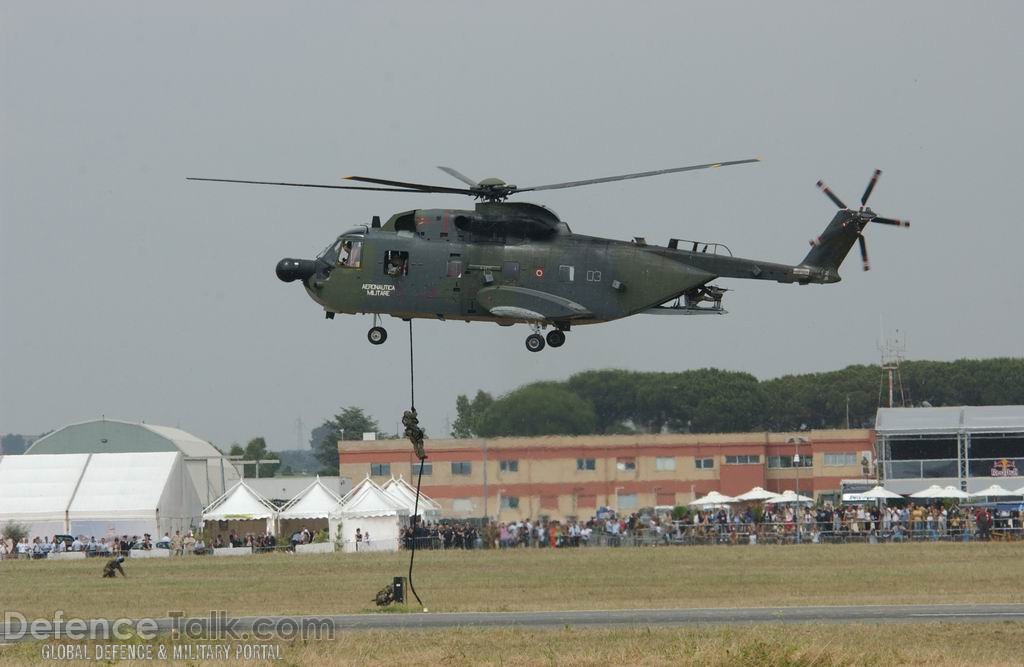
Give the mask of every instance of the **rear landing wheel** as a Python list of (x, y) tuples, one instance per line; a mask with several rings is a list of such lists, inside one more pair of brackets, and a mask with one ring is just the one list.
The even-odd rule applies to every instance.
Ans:
[(566, 339), (564, 332), (557, 329), (555, 329), (547, 333), (546, 338), (547, 345), (551, 346), (553, 348), (557, 348), (563, 345)]
[(543, 337), (538, 334), (532, 334), (527, 337), (525, 343), (528, 350), (532, 352), (538, 352), (545, 348), (545, 341)]
[(376, 345), (383, 344), (387, 338), (387, 332), (383, 327), (375, 326), (369, 330), (367, 337), (370, 343)]

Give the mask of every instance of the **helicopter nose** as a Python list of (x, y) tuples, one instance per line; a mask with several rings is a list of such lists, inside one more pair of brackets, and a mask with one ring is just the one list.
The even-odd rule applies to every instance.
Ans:
[(310, 260), (286, 258), (278, 262), (276, 269), (276, 275), (278, 279), (284, 282), (291, 282), (297, 280), (304, 280), (313, 275), (316, 271), (316, 264), (314, 260)]

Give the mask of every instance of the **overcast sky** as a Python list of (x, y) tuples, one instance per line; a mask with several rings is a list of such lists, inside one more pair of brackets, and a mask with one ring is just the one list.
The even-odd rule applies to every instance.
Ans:
[(405, 323), (388, 319), (389, 342), (377, 348), (367, 343), (368, 315), (326, 319), (300, 287), (277, 282), (273, 267), (281, 257), (310, 257), (350, 225), (409, 208), (469, 206), (457, 195), (378, 194), (185, 182), (187, 176), (335, 183), (348, 173), (457, 186), (434, 166), (451, 165), (478, 179), (494, 175), (523, 186), (721, 160), (764, 157), (761, 164), (520, 196), (550, 206), (579, 233), (663, 243), (671, 236), (722, 241), (738, 255), (796, 264), (836, 210), (813, 186), (822, 177), (850, 204), (858, 199), (874, 167), (885, 171), (870, 203), (878, 213), (913, 220), (910, 230), (873, 225), (866, 230), (873, 270), (863, 273), (853, 250), (838, 285), (804, 287), (728, 279), (725, 317), (665, 318), (642, 316), (572, 331), (564, 348), (530, 354), (523, 345), (527, 327), (416, 321), (418, 404), (429, 435), (442, 436), (459, 393), (504, 392), (537, 379), (562, 379), (584, 369), (682, 370), (709, 366), (748, 371), (762, 378), (876, 362), (880, 325), (907, 332), (910, 358), (943, 360), (1024, 354), (1020, 189), (1024, 149), (1021, 2), (661, 3), (531, 2), (285, 3), (3, 3), (0, 18), (0, 337), (0, 432), (34, 433), (101, 416), (181, 427), (221, 446), (263, 434), (273, 449), (295, 448), (299, 418), (307, 431), (345, 405), (360, 405), (392, 431), (409, 400)]

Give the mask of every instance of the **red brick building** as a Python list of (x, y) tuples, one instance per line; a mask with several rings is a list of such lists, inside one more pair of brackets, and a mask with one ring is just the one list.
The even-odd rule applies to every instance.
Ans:
[[(790, 489), (816, 496), (838, 494), (841, 480), (861, 477), (872, 472), (874, 433), (870, 430), (821, 430), (796, 433), (678, 434), (436, 440), (427, 440), (428, 459), (423, 478), (423, 491), (442, 505), (444, 517), (488, 517), (506, 520), (540, 516), (589, 518), (600, 505), (626, 511), (643, 507), (684, 504), (712, 490), (735, 496), (757, 486), (778, 492)], [(406, 440), (340, 441), (339, 456), (341, 474), (357, 481), (368, 475), (379, 483), (400, 475), (414, 482), (417, 469), (411, 446)]]

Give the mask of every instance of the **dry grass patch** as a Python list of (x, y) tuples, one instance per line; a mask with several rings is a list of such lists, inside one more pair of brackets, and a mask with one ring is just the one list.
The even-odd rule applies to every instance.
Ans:
[[(416, 560), (416, 588), (432, 611), (492, 611), (856, 604), (999, 602), (1024, 602), (1024, 543), (760, 546), (422, 552)], [(102, 561), (0, 561), (3, 607), (33, 617), (49, 617), (59, 608), (69, 617), (166, 616), (171, 609), (201, 616), (216, 608), (234, 615), (343, 613), (373, 611), (372, 596), (394, 576), (407, 572), (408, 554), (339, 554), (316, 556), (277, 555), (236, 558), (149, 559), (126, 563), (128, 579), (101, 580)]]
[[(847, 666), (930, 665), (971, 667), (1020, 664), (1024, 623), (989, 623), (985, 624), (807, 625), (762, 625), (702, 628), (595, 628), (544, 630), (502, 629), (457, 629), (441, 631), (345, 632), (332, 641), (279, 643), (283, 660), (266, 664), (285, 665), (437, 664), (446, 665), (567, 665), (571, 667), (618, 664), (635, 665), (721, 665), (757, 667), (775, 665), (816, 667)], [(40, 661), (42, 643), (29, 643), (0, 648), (0, 665), (35, 665)]]

